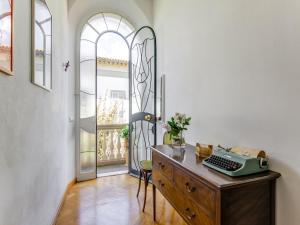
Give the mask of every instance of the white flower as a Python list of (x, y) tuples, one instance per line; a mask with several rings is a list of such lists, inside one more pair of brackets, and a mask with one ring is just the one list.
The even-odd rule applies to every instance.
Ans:
[(166, 129), (167, 132), (171, 131), (171, 127), (167, 124), (163, 124), (162, 126), (165, 130)]

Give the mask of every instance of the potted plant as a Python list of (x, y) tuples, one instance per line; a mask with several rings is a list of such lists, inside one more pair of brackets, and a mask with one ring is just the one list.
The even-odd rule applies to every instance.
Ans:
[(191, 117), (188, 117), (184, 114), (179, 113), (175, 113), (175, 115), (169, 120), (165, 126), (165, 127), (170, 135), (171, 139), (172, 139), (172, 143), (174, 146), (178, 146), (181, 147), (185, 146), (185, 140), (183, 135), (183, 131), (187, 130), (186, 126), (190, 125)]
[(128, 148), (128, 144), (129, 132), (129, 128), (127, 124), (126, 126), (124, 126), (121, 130), (121, 135), (120, 133), (121, 139), (121, 145), (126, 148)]

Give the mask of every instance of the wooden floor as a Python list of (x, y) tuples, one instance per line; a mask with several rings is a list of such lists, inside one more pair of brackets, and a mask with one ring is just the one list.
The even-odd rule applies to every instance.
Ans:
[(99, 179), (91, 181), (79, 183), (74, 186), (68, 194), (59, 216), (56, 222), (56, 225), (149, 225), (187, 225), (183, 220), (157, 190), (157, 221), (153, 223), (152, 210), (152, 185), (148, 186), (146, 210), (143, 214), (142, 207), (144, 192), (142, 188), (138, 199), (136, 195), (139, 180), (126, 174), (127, 175), (122, 175), (99, 178)]

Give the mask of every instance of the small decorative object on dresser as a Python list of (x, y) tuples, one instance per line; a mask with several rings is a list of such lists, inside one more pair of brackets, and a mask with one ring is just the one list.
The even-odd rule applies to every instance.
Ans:
[(185, 147), (185, 140), (183, 135), (183, 131), (187, 130), (186, 126), (190, 125), (191, 117), (188, 117), (184, 114), (179, 113), (175, 113), (175, 115), (168, 121), (167, 122), (164, 127), (170, 135), (172, 140), (172, 143), (174, 147)]
[(195, 154), (200, 157), (204, 158), (208, 157), (212, 154), (213, 150), (213, 145), (208, 145), (197, 143), (196, 145)]

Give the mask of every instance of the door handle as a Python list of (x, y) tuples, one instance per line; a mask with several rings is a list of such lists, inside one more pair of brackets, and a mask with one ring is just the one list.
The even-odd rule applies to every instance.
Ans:
[(146, 121), (151, 121), (152, 117), (151, 115), (147, 115), (144, 117)]

